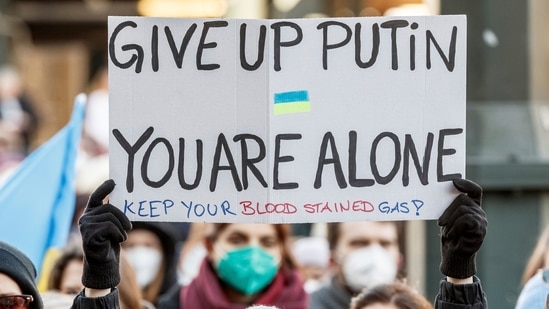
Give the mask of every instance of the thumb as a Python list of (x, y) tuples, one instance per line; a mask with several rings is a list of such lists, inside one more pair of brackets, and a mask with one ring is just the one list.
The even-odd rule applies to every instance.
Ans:
[(454, 179), (453, 182), (454, 186), (460, 191), (467, 194), (472, 200), (480, 206), (481, 202), (482, 194), (482, 187), (471, 180), (459, 178), (458, 179)]
[(103, 200), (112, 192), (115, 186), (115, 184), (114, 180), (110, 179), (108, 180), (107, 180), (102, 184), (91, 194), (88, 202), (87, 209), (89, 209), (94, 208), (103, 204)]

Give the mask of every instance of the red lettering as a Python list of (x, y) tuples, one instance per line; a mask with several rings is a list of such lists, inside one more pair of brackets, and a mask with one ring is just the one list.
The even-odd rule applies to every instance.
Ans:
[(372, 212), (376, 209), (371, 202), (364, 200), (356, 200), (352, 201), (348, 200), (345, 202), (327, 202), (311, 203), (307, 203), (303, 205), (304, 211), (311, 214), (315, 213), (332, 212), (365, 212), (367, 213)]
[(255, 214), (255, 210), (251, 207), (252, 203), (251, 201), (240, 201), (240, 205), (241, 205), (243, 209), (242, 212), (243, 215), (253, 215)]
[(292, 214), (297, 212), (297, 207), (290, 203), (270, 203), (262, 204), (258, 202), (246, 201), (240, 201), (239, 203), (242, 208), (242, 215), (251, 215), (258, 214), (260, 215), (276, 213), (279, 214)]
[(370, 212), (374, 211), (375, 208), (374, 207), (370, 202), (361, 200), (358, 200), (353, 202), (353, 210), (355, 211), (366, 212)]

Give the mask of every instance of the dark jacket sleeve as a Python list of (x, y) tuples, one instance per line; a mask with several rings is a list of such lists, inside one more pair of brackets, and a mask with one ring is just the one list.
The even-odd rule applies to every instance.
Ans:
[(484, 309), (488, 308), (487, 300), (479, 279), (475, 275), (473, 284), (465, 284), (461, 285), (453, 284), (445, 280), (445, 279), (440, 282), (439, 293), (436, 297), (435, 304), (435, 309)]
[(84, 291), (80, 292), (75, 298), (71, 309), (120, 309), (118, 289), (114, 288), (110, 293), (105, 296), (94, 298), (84, 296)]

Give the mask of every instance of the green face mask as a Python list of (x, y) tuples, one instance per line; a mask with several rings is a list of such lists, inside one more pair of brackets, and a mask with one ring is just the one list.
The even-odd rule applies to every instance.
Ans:
[(274, 278), (278, 270), (278, 265), (273, 256), (261, 248), (254, 246), (250, 246), (228, 251), (216, 266), (217, 272), (222, 281), (228, 284), (235, 289), (247, 295), (255, 294), (267, 286)]

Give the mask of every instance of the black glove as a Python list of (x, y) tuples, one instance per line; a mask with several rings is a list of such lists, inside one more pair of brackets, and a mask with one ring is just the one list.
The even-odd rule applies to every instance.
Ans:
[(473, 276), (476, 272), (476, 265), (475, 263), (476, 253), (480, 248), (486, 235), (487, 225), (486, 213), (481, 208), (482, 189), (478, 184), (466, 179), (454, 179), (453, 183), (456, 188), (463, 193), (457, 196), (441, 216), (438, 221), (438, 225), (441, 226), (441, 250), (442, 260), (440, 266), (440, 271), (446, 276), (459, 279), (463, 279)]
[(127, 236), (127, 231), (131, 230), (131, 222), (121, 211), (111, 204), (103, 204), (103, 200), (107, 195), (111, 193), (115, 185), (114, 180), (107, 180), (92, 193), (87, 204), (85, 211), (79, 221), (80, 230), (83, 242), (84, 258), (84, 266), (82, 282), (85, 287), (96, 289), (104, 289), (116, 287), (120, 281), (119, 265), (120, 243), (126, 240)]

